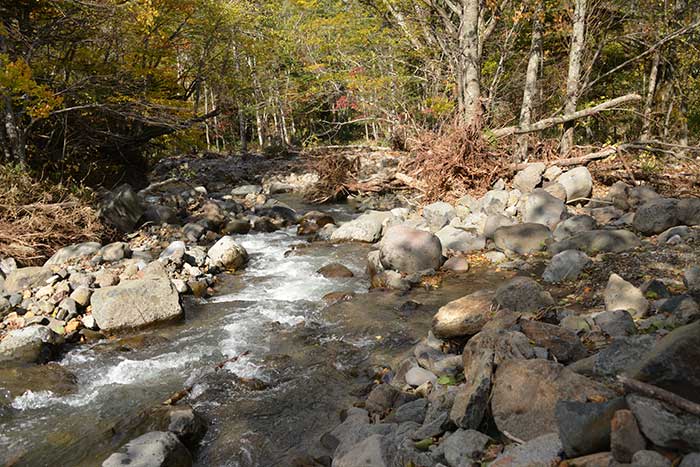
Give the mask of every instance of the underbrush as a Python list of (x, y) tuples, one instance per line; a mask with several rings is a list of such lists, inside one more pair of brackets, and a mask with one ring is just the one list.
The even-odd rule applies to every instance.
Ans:
[(98, 217), (95, 205), (96, 198), (93, 192), (84, 188), (72, 188), (35, 179), (25, 171), (12, 167), (0, 166), (0, 256), (5, 257), (14, 257), (17, 262), (24, 266), (43, 264), (57, 249), (70, 244), (88, 241), (99, 241), (114, 237), (114, 232), (103, 224)]

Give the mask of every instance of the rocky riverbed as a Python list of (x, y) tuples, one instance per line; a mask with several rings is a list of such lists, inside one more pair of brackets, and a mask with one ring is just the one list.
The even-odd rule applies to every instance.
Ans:
[[(101, 214), (126, 233), (122, 243), (66, 245), (41, 267), (18, 267), (10, 257), (1, 260), (0, 437), (5, 463), (13, 465), (281, 465), (384, 466), (557, 465), (697, 465), (700, 451), (700, 375), (696, 364), (700, 338), (699, 199), (664, 198), (648, 187), (616, 184), (601, 191), (585, 167), (566, 170), (534, 163), (508, 181), (500, 180), (486, 195), (414, 207), (390, 199), (372, 205), (387, 208), (354, 213), (350, 206), (306, 206), (291, 194), (313, 186), (313, 175), (281, 174), (232, 187), (217, 176), (202, 185), (173, 176), (180, 160), (139, 193), (123, 186), (106, 197)], [(393, 166), (375, 161), (379, 171)]]

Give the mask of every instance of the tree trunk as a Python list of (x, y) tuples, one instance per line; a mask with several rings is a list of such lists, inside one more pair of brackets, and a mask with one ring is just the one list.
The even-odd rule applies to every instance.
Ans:
[(18, 124), (18, 119), (13, 107), (11, 98), (8, 96), (4, 96), (3, 117), (3, 122), (4, 129), (3, 139), (7, 142), (4, 152), (8, 162), (16, 163), (23, 167), (26, 165), (26, 155), (25, 134)]
[(459, 30), (459, 49), (460, 55), (458, 69), (458, 87), (461, 92), (461, 109), (464, 123), (468, 125), (477, 124), (481, 113), (481, 90), (480, 86), (481, 62), (479, 51), (479, 32), (480, 0), (462, 0), (462, 15)]
[(643, 140), (649, 139), (651, 130), (651, 121), (654, 98), (656, 90), (658, 78), (658, 73), (661, 56), (660, 51), (657, 49), (653, 57), (649, 78), (648, 90), (645, 102), (643, 114), (643, 120), (641, 138)]
[[(581, 66), (585, 43), (585, 32), (587, 9), (587, 0), (575, 0), (575, 7), (573, 19), (573, 26), (566, 91), (566, 96), (564, 108), (564, 115), (568, 115), (576, 112), (579, 94), (579, 88), (581, 73)], [(574, 141), (574, 127), (575, 123), (573, 121), (565, 124), (560, 146), (560, 154), (565, 155), (572, 149)]]
[[(535, 106), (535, 100), (538, 90), (538, 77), (540, 66), (542, 59), (542, 26), (541, 17), (543, 4), (542, 1), (538, 1), (533, 16), (533, 29), (532, 33), (530, 54), (527, 68), (519, 123), (521, 127), (527, 127), (531, 124), (533, 111)], [(521, 162), (527, 157), (528, 149), (528, 135), (524, 134), (518, 137), (518, 145), (515, 156), (516, 162)]]

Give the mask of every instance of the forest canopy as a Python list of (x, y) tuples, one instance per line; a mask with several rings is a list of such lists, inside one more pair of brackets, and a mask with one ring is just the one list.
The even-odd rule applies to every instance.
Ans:
[(598, 147), (608, 144), (660, 141), (681, 147), (696, 144), (700, 121), (700, 4), (681, 0), (216, 0), (4, 0), (0, 9), (0, 92), (2, 99), (1, 139), (3, 163), (23, 166), (65, 180), (86, 180), (94, 184), (110, 183), (111, 177), (129, 167), (146, 167), (148, 159), (169, 151), (217, 150), (222, 152), (275, 151), (283, 148), (369, 140), (402, 147), (411, 136), (455, 123), (480, 129), (488, 140), (507, 138), (516, 161), (530, 157), (544, 140), (565, 155), (580, 146)]

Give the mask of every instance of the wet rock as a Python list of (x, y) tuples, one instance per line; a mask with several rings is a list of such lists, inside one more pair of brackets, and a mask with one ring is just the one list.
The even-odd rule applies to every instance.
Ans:
[(378, 241), (381, 237), (382, 233), (382, 222), (392, 214), (388, 212), (374, 211), (370, 211), (349, 222), (344, 223), (333, 232), (331, 236), (331, 241), (357, 241), (371, 243)]
[(586, 356), (587, 352), (574, 332), (569, 330), (555, 325), (529, 320), (520, 320), (520, 326), (522, 331), (530, 340), (535, 345), (548, 349), (556, 358), (560, 362), (565, 363), (578, 360)]
[(251, 229), (251, 224), (249, 220), (242, 218), (234, 219), (230, 221), (226, 224), (222, 230), (223, 235), (244, 234), (248, 234)]
[(559, 223), (566, 212), (566, 207), (563, 202), (542, 189), (537, 189), (528, 196), (524, 206), (523, 219), (523, 223), (536, 223), (546, 225), (549, 229), (553, 229)]
[(557, 465), (563, 456), (563, 447), (557, 433), (549, 433), (544, 435), (534, 438), (521, 445), (511, 445), (489, 465), (492, 467), (528, 467)]
[(440, 445), (443, 455), (449, 466), (454, 467), (459, 467), (466, 464), (467, 465), (472, 461), (481, 457), (486, 448), (493, 440), (488, 436), (475, 430), (467, 430), (459, 429), (445, 438)]
[(589, 171), (586, 167), (580, 166), (565, 172), (557, 178), (557, 182), (564, 186), (567, 194), (567, 202), (569, 203), (589, 197), (592, 191), (592, 178)]
[(641, 290), (631, 284), (618, 275), (613, 273), (610, 276), (606, 287), (603, 293), (606, 310), (626, 310), (634, 317), (642, 318), (648, 312), (649, 304)]
[(565, 281), (577, 279), (583, 270), (591, 263), (591, 259), (583, 252), (576, 250), (566, 250), (553, 256), (542, 275), (544, 281), (550, 283), (557, 283)]
[(496, 303), (502, 307), (515, 312), (535, 312), (541, 309), (554, 305), (554, 301), (550, 294), (543, 289), (537, 282), (532, 279), (527, 277), (520, 276), (512, 279), (499, 287), (496, 291), (494, 299)]
[(506, 216), (502, 214), (493, 214), (488, 216), (484, 225), (483, 233), (485, 238), (490, 239), (494, 239), (495, 231), (500, 227), (516, 225), (517, 221), (510, 217)]
[(456, 256), (447, 260), (443, 265), (443, 269), (450, 270), (456, 272), (467, 272), (470, 267), (469, 263), (467, 259), (463, 257)]
[(97, 289), (92, 296), (91, 303), (95, 320), (100, 329), (111, 332), (127, 329), (141, 327), (157, 323), (175, 320), (183, 317), (183, 311), (179, 302), (179, 295), (169, 280), (165, 279), (143, 279), (124, 282), (118, 286)]
[(646, 441), (640, 431), (636, 420), (633, 414), (630, 410), (618, 410), (614, 415), (611, 424), (610, 449), (615, 460), (622, 463), (630, 463), (634, 454), (646, 448)]
[(329, 278), (349, 278), (354, 276), (354, 273), (350, 269), (343, 265), (338, 263), (331, 263), (324, 266), (316, 272), (320, 274), (324, 277)]
[(668, 198), (659, 198), (645, 203), (638, 208), (634, 216), (633, 225), (635, 229), (643, 234), (649, 235), (662, 233), (666, 230), (679, 224), (680, 222), (677, 216), (677, 209), (676, 211), (677, 200)]
[(10, 293), (19, 292), (23, 290), (45, 285), (47, 280), (53, 276), (51, 269), (44, 267), (27, 267), (14, 270), (5, 278), (4, 288), (6, 292)]
[(162, 431), (167, 431), (175, 434), (184, 445), (192, 449), (196, 447), (206, 433), (207, 427), (205, 419), (190, 406), (186, 404), (172, 406), (164, 406), (156, 408), (153, 413), (158, 429)]
[(0, 377), (1, 385), (0, 394), (3, 390), (8, 392), (11, 397), (18, 397), (29, 391), (36, 393), (44, 391), (50, 391), (57, 396), (64, 396), (75, 392), (78, 388), (78, 382), (76, 377), (62, 365), (51, 363), (43, 365), (18, 366), (3, 368), (0, 363)]
[(611, 432), (611, 422), (616, 412), (626, 408), (625, 398), (620, 397), (604, 403), (592, 403), (560, 400), (556, 405), (555, 413), (559, 429), (558, 433), (563, 445), (564, 450), (568, 457), (576, 457), (608, 450), (610, 446)]
[(595, 324), (607, 335), (613, 337), (621, 337), (636, 334), (637, 329), (633, 319), (629, 312), (625, 310), (610, 310), (595, 315), (594, 320)]
[(8, 333), (0, 343), (0, 366), (11, 366), (35, 363), (44, 363), (52, 359), (57, 353), (59, 347), (63, 342), (63, 338), (45, 326), (35, 325), (12, 331)]
[(554, 362), (540, 359), (531, 360), (510, 360), (504, 362), (497, 368), (491, 402), (493, 416), (499, 430), (506, 431), (516, 437), (527, 441), (547, 433), (556, 432), (558, 427), (555, 416), (555, 408), (558, 401), (565, 400), (584, 402), (593, 397), (611, 397), (612, 393), (608, 389), (589, 379), (577, 374)]
[(121, 231), (125, 233), (130, 233), (136, 228), (141, 217), (144, 213), (144, 209), (137, 195), (129, 185), (125, 184), (120, 186), (107, 195), (101, 204), (98, 213), (101, 217)]
[(545, 163), (531, 163), (533, 164), (528, 164), (526, 168), (516, 173), (513, 179), (513, 187), (519, 190), (523, 193), (528, 193), (534, 190), (540, 183), (542, 179), (542, 175), (546, 168)]
[(121, 260), (127, 258), (131, 257), (132, 252), (128, 244), (124, 242), (115, 242), (104, 246), (100, 249), (98, 254), (101, 255), (104, 262), (116, 262)]
[(485, 237), (479, 235), (473, 230), (466, 230), (453, 227), (448, 225), (439, 230), (436, 234), (442, 246), (442, 251), (445, 256), (451, 251), (458, 253), (466, 253), (481, 250), (485, 247), (486, 241)]
[(435, 336), (443, 339), (467, 336), (471, 336), (477, 334), (492, 316), (492, 308), (493, 292), (482, 290), (450, 302), (439, 309), (432, 322), (432, 330)]
[(572, 249), (581, 250), (591, 255), (606, 252), (618, 253), (631, 250), (640, 246), (641, 242), (639, 238), (631, 232), (626, 230), (592, 230), (594, 231), (581, 232), (565, 239), (554, 243), (550, 245), (549, 250), (552, 254), (556, 254), (566, 250)]
[(448, 203), (444, 202), (437, 202), (424, 206), (422, 216), (426, 221), (432, 231), (436, 231), (447, 225), (452, 219), (456, 217), (456, 213), (454, 207)]
[(553, 232), (553, 236), (556, 241), (560, 241), (577, 234), (583, 232), (595, 230), (597, 227), (597, 222), (593, 217), (586, 215), (577, 215), (566, 219), (559, 223)]
[(632, 458), (632, 465), (635, 467), (671, 467), (672, 463), (661, 454), (655, 451), (643, 450), (635, 453)]
[(247, 251), (230, 236), (224, 236), (209, 249), (207, 254), (213, 266), (225, 269), (234, 270), (240, 269), (247, 263), (248, 259)]
[(700, 359), (700, 321), (676, 329), (661, 339), (647, 355), (630, 366), (628, 373), (634, 378), (662, 388), (677, 394), (692, 401), (700, 403), (700, 367), (697, 363)]
[(496, 247), (502, 251), (507, 252), (512, 252), (524, 255), (545, 249), (547, 244), (552, 238), (551, 232), (547, 226), (541, 224), (531, 223), (525, 223), (517, 225), (500, 227), (495, 231), (493, 236)]
[(700, 449), (700, 417), (674, 409), (656, 400), (633, 394), (627, 396), (627, 402), (637, 421), (644, 436), (657, 446), (665, 448), (686, 451), (696, 451)]
[(431, 233), (400, 225), (389, 228), (380, 245), (380, 259), (384, 268), (410, 274), (432, 269), (436, 270), (442, 265), (442, 247), (439, 239)]
[(190, 453), (172, 432), (150, 432), (128, 442), (120, 451), (113, 454), (101, 465), (105, 467), (118, 467), (126, 465), (133, 467), (192, 467), (192, 458)]
[(90, 258), (99, 252), (102, 247), (100, 243), (94, 242), (85, 242), (64, 247), (58, 250), (43, 266), (51, 266), (62, 265), (78, 258)]

